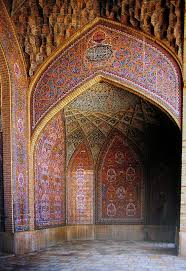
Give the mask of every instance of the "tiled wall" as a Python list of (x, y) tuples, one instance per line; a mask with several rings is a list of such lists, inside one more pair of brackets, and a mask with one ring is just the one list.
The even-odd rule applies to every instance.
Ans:
[(1, 84), (2, 90), (2, 95), (1, 99), (2, 103), (3, 148), (3, 172), (4, 176), (5, 212), (6, 218), (5, 225), (6, 231), (11, 232), (28, 230), (29, 228), (30, 217), (28, 199), (28, 152), (28, 130), (27, 107), (27, 94), (28, 84), (25, 67), (22, 54), (18, 43), (11, 20), (9, 17), (5, 7), (3, 1), (0, 1), (0, 23), (1, 27), (0, 34), (0, 41), (1, 45), (0, 54), (0, 70), (2, 82)]
[(74, 154), (70, 162), (67, 175), (67, 224), (92, 224), (94, 216), (94, 176), (93, 163), (90, 152), (85, 145), (81, 145)]
[(97, 223), (104, 223), (108, 224), (117, 223), (138, 223), (143, 222), (144, 212), (144, 167), (142, 164), (141, 157), (136, 153), (131, 141), (121, 133), (115, 132), (114, 135), (110, 135), (103, 149), (98, 162), (98, 170), (96, 173), (97, 180), (96, 181), (97, 196), (96, 200), (97, 210)]
[(82, 32), (81, 36), (76, 37), (72, 42), (56, 53), (53, 59), (49, 62), (47, 67), (37, 81), (32, 91), (31, 100), (31, 129), (34, 130), (44, 116), (59, 102), (68, 97), (78, 88), (82, 88), (86, 82), (94, 79), (98, 75), (123, 85), (148, 98), (161, 106), (168, 112), (178, 121), (181, 117), (181, 75), (180, 70), (175, 60), (169, 53), (156, 43), (149, 39), (112, 23), (101, 20), (96, 22), (93, 26)]
[(65, 223), (65, 206), (66, 202), (65, 197), (65, 164), (64, 127), (64, 119), (62, 115), (58, 114), (55, 118), (51, 120), (42, 133), (38, 141), (35, 152), (35, 224), (36, 228), (44, 228), (50, 226), (57, 226)]
[(0, 231), (4, 231), (4, 195), (3, 191), (4, 193), (3, 184), (3, 145), (2, 136), (2, 132), (0, 132)]

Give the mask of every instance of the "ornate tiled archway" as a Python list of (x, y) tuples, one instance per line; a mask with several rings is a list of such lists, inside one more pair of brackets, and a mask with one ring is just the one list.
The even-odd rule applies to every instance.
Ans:
[(38, 137), (42, 134), (43, 129), (51, 119), (75, 98), (91, 87), (100, 82), (109, 82), (114, 85), (128, 90), (139, 96), (143, 97), (153, 103), (166, 113), (180, 126), (181, 110), (181, 75), (179, 66), (174, 57), (147, 35), (140, 36), (138, 32), (111, 21), (99, 18), (90, 23), (67, 42), (53, 53), (42, 66), (40, 70), (31, 81), (29, 93), (30, 97), (30, 119), (31, 141), (30, 185), (30, 206), (32, 215), (31, 222), (32, 228), (34, 228), (34, 211), (32, 199), (34, 198), (33, 181), (34, 177), (33, 166), (33, 156)]
[[(39, 189), (43, 184), (40, 173), (40, 168), (35, 171), (37, 180), (34, 180), (33, 160), (34, 150), (40, 164), (39, 155), (42, 156), (47, 151), (45, 139), (49, 140), (52, 146), (46, 160), (51, 157), (57, 158), (50, 165), (46, 163), (50, 168), (50, 179), (55, 183), (56, 192), (63, 191), (63, 187), (59, 187), (58, 174), (63, 177), (65, 170), (53, 172), (53, 166), (58, 163), (58, 167), (63, 166), (64, 160), (63, 154), (64, 148), (57, 143), (66, 141), (64, 130), (54, 122), (59, 112), (75, 98), (99, 82), (110, 83), (147, 100), (154, 104), (167, 114), (181, 128), (181, 93), (182, 82), (180, 64), (175, 52), (168, 50), (165, 44), (151, 36), (115, 22), (101, 18), (96, 19), (77, 32), (66, 42), (57, 48), (39, 69), (32, 80), (28, 91), (28, 79), (23, 56), (18, 43), (14, 27), (2, 1), (0, 1), (2, 8), (0, 12), (0, 77), (2, 92), (2, 107), (4, 142), (4, 181), (6, 185), (5, 194), (6, 221), (5, 230), (16, 234), (10, 236), (15, 242), (14, 250), (21, 251), (21, 235), (26, 244), (29, 239), (38, 234), (35, 230), (24, 233), (16, 233), (23, 231), (45, 228), (49, 226), (65, 224), (65, 217), (58, 213), (66, 208), (60, 204), (61, 198), (53, 195), (47, 199), (52, 208), (50, 223), (46, 222), (47, 210), (43, 215), (40, 208), (44, 205), (42, 201), (42, 193)], [(47, 129), (55, 130), (57, 126), (59, 134), (57, 138), (47, 136)], [(93, 161), (99, 150), (95, 145), (90, 148), (93, 154)], [(36, 189), (38, 201), (34, 203), (34, 181), (37, 182)], [(37, 237), (34, 241), (29, 243), (28, 250), (35, 249)], [(36, 147), (43, 145), (43, 152)], [(39, 211), (36, 219), (35, 210)], [(49, 192), (54, 188), (49, 186)], [(93, 138), (88, 138), (90, 143)], [(28, 167), (30, 157), (30, 169)], [(43, 197), (44, 203), (47, 198)], [(166, 176), (166, 165), (164, 165)], [(184, 231), (184, 220), (182, 226)], [(103, 141), (99, 142), (100, 147)], [(81, 127), (84, 132), (85, 127)], [(30, 170), (30, 180), (28, 175)], [(131, 136), (135, 137), (135, 133)]]
[[(35, 198), (35, 209), (32, 201), (33, 214), (32, 219), (34, 229), (34, 218), (36, 228), (42, 229), (47, 228), (52, 227), (54, 232), (60, 231), (67, 235), (67, 239), (76, 238), (108, 238), (108, 234), (113, 234), (114, 239), (114, 232), (125, 238), (123, 234), (131, 233), (130, 238), (135, 234), (136, 238), (144, 238), (144, 228), (148, 214), (144, 210), (144, 206), (147, 206), (147, 199), (144, 200), (144, 185), (147, 181), (143, 176), (147, 171), (149, 167), (153, 169), (150, 173), (154, 178), (149, 191), (153, 191), (158, 180), (158, 189), (154, 192), (151, 202), (148, 198), (148, 202), (152, 207), (152, 212), (155, 216), (155, 223), (165, 223), (167, 219), (167, 213), (158, 213), (159, 208), (163, 210), (168, 186), (176, 188), (175, 177), (170, 170), (170, 165), (173, 161), (164, 164), (166, 157), (162, 156), (167, 139), (157, 139), (157, 132), (160, 136), (164, 126), (166, 132), (165, 120), (172, 127), (179, 129), (157, 108), (138, 96), (120, 88), (104, 82), (99, 82), (65, 104), (60, 104), (61, 107), (46, 124), (44, 128), (37, 126), (42, 130), (35, 142), (37, 133), (33, 134), (32, 150), (34, 159), (33, 172), (30, 181), (30, 185), (35, 191), (30, 192), (31, 199)], [(116, 184), (107, 185), (106, 181), (109, 168), (116, 170)], [(85, 216), (79, 216), (79, 206), (87, 199)], [(174, 238), (174, 226), (164, 234), (164, 238)], [(170, 197), (166, 203), (169, 209), (173, 204), (174, 192), (170, 192)], [(86, 171), (88, 172), (87, 192), (81, 186), (82, 181), (85, 185)], [(109, 139), (111, 132), (116, 131), (116, 139), (114, 143)], [(98, 159), (103, 145), (107, 155), (101, 155), (104, 161)], [(149, 152), (152, 148), (151, 139), (154, 143), (155, 147), (154, 151), (155, 155)], [(117, 165), (122, 162), (122, 153), (126, 157), (125, 164)], [(90, 211), (93, 200), (94, 220)], [(164, 136), (172, 134), (172, 130), (168, 129)], [(173, 224), (177, 221), (175, 213), (172, 217)], [(161, 163), (161, 173), (157, 177), (159, 165)], [(93, 189), (92, 171), (95, 178), (95, 184)], [(87, 154), (87, 148), (90, 150), (91, 160)], [(158, 233), (162, 225), (155, 227)], [(154, 164), (147, 158), (151, 155)], [(132, 227), (132, 234), (130, 230), (131, 223), (137, 227)], [(102, 168), (94, 166), (100, 162)], [(161, 191), (164, 198), (160, 198), (159, 190)], [(148, 234), (151, 235), (151, 229), (147, 228)], [(155, 136), (150, 134), (151, 130), (155, 132)], [(162, 184), (166, 176), (166, 185)], [(121, 157), (117, 151), (122, 150)], [(156, 206), (152, 202), (156, 198)], [(66, 204), (66, 211), (62, 207)], [(170, 147), (169, 143), (165, 153)], [(85, 142), (87, 147), (82, 147)], [(165, 119), (161, 124), (161, 118)], [(109, 194), (106, 198), (103, 194)], [(163, 224), (163, 230), (167, 225)], [(64, 164), (66, 169), (63, 173)], [(59, 226), (64, 226), (58, 229)]]
[[(179, 66), (174, 57), (170, 54), (152, 39), (145, 35), (141, 38), (137, 31), (132, 30), (117, 23), (102, 19), (97, 19), (85, 27), (81, 32), (76, 34), (71, 40), (60, 48), (49, 58), (36, 75), (30, 85), (29, 101), (29, 114), (31, 117), (31, 132), (32, 130), (31, 147), (30, 182), (28, 188), (28, 154), (27, 145), (29, 137), (28, 127), (29, 123), (27, 116), (27, 98), (26, 91), (28, 84), (23, 62), (21, 58), (21, 53), (17, 51), (17, 55), (16, 62), (12, 55), (15, 55), (14, 47), (10, 42), (10, 38), (6, 45), (4, 41), (2, 47), (9, 64), (8, 68), (11, 74), (12, 98), (16, 101), (12, 105), (11, 109), (12, 119), (11, 127), (17, 127), (12, 134), (11, 142), (16, 142), (16, 144), (12, 144), (12, 172), (14, 192), (16, 196), (14, 199), (14, 208), (15, 230), (18, 231), (34, 229), (33, 174), (33, 153), (37, 139), (40, 133), (53, 116), (67, 104), (90, 87), (98, 82), (106, 81), (118, 86), (125, 88), (134, 93), (147, 99), (158, 106), (174, 119), (177, 124), (180, 124), (181, 84), (181, 78)], [(28, 192), (30, 201), (30, 210), (28, 203)], [(2, 35), (2, 40), (6, 39)], [(6, 51), (6, 46), (10, 52)], [(165, 78), (164, 82), (161, 78)]]
[(56, 107), (61, 108), (60, 103), (64, 103), (65, 99), (69, 99), (77, 89), (86, 88), (86, 84), (90, 85), (103, 78), (129, 88), (137, 94), (145, 97), (163, 109), (180, 125), (181, 109), (181, 74), (178, 63), (174, 59), (164, 48), (154, 42), (154, 40), (146, 35), (140, 36), (138, 32), (108, 20), (102, 19), (96, 19), (89, 24), (54, 53), (44, 64), (34, 78), (30, 86), (30, 100), (31, 130), (34, 131), (39, 124), (44, 121), (45, 117), (50, 118), (50, 112), (54, 111)]

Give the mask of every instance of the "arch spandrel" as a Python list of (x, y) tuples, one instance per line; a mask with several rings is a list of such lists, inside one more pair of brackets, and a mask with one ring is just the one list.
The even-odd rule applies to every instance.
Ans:
[(40, 73), (37, 74), (31, 85), (30, 92), (31, 129), (34, 130), (38, 124), (51, 109), (76, 89), (80, 87), (88, 81), (98, 76), (104, 77), (109, 79), (131, 89), (137, 94), (147, 97), (151, 101), (158, 105), (166, 111), (174, 118), (177, 123), (180, 123), (181, 93), (181, 73), (177, 63), (169, 53), (159, 45), (146, 36), (141, 36), (137, 33), (112, 22), (100, 19), (89, 25), (70, 40), (69, 43), (60, 48), (43, 66)]

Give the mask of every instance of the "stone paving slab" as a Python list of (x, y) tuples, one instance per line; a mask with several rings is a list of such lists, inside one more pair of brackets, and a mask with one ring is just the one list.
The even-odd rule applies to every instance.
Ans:
[(70, 242), (64, 242), (58, 246), (52, 247), (47, 250), (20, 256), (14, 256), (8, 257), (0, 256), (0, 271), (58, 271), (62, 270), (69, 271), (186, 271), (186, 258), (176, 256), (176, 252), (174, 244), (148, 242), (120, 241), (72, 241)]

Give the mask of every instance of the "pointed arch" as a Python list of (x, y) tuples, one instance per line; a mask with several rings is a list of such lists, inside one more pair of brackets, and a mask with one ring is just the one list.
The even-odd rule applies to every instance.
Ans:
[(75, 152), (72, 157), (69, 164), (67, 172), (67, 224), (93, 224), (94, 218), (94, 176), (93, 172), (94, 168), (91, 153), (86, 144), (81, 144)]
[(137, 153), (136, 149), (129, 139), (119, 131), (114, 131), (109, 137), (100, 154), (97, 166), (96, 181), (96, 185), (97, 189), (96, 194), (96, 223), (101, 224), (117, 223), (126, 224), (128, 223), (139, 224), (144, 222), (144, 173), (141, 158)]
[(163, 48), (152, 39), (145, 35), (141, 36), (137, 31), (133, 31), (117, 23), (104, 19), (99, 18), (95, 20), (80, 31), (66, 43), (55, 52), (43, 65), (40, 70), (35, 76), (30, 86), (30, 100), (31, 130), (33, 131), (45, 116), (53, 109), (73, 94), (75, 90), (82, 87), (89, 82), (98, 78), (105, 78), (130, 89), (137, 94), (145, 97), (163, 109), (180, 125), (181, 109), (181, 72), (175, 59)]

